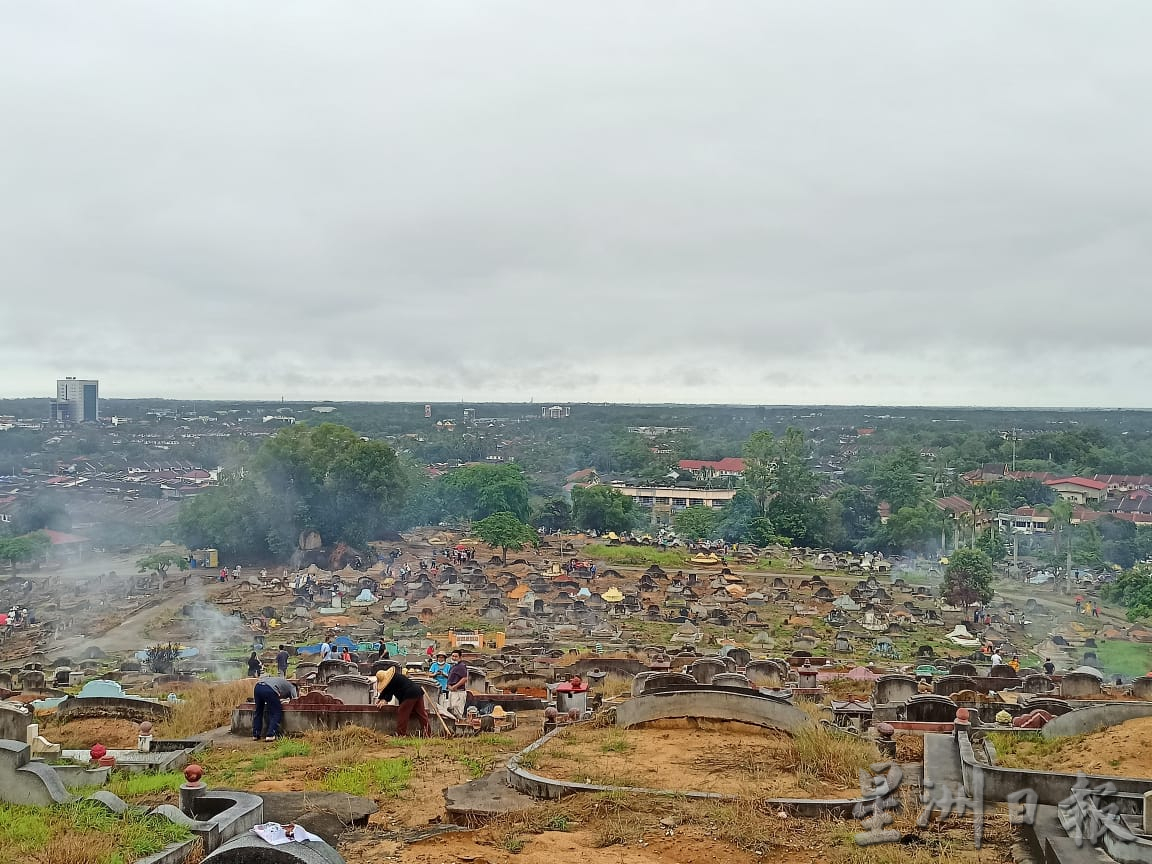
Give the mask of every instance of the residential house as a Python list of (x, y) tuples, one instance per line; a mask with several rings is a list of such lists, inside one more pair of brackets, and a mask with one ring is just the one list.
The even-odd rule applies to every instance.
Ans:
[(1068, 477), (1046, 482), (1045, 485), (1054, 490), (1061, 498), (1072, 503), (1083, 505), (1102, 501), (1107, 496), (1108, 484), (1102, 481), (1079, 477)]

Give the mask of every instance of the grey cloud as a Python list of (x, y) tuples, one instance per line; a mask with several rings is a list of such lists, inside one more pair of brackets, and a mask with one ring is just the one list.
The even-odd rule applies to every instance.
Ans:
[(957, 6), (903, 2), (792, 4), (623, 1), (567, 7), (526, 2), (405, 4), (277, 2), (73, 3), (6, 3), (0, 39), (0, 286), (0, 389), (11, 395), (46, 395), (59, 374), (99, 375), (106, 395), (418, 399), (546, 399), (1144, 405), (1152, 305), (1144, 297), (1152, 247), (1151, 115), (1144, 108), (1152, 71), (1144, 44), (1152, 9), (1139, 0), (1110, 4), (1108, 16), (1081, 2), (979, 0)]

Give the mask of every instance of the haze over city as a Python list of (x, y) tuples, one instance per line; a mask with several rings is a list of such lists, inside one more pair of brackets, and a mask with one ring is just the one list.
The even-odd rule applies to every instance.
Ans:
[(1149, 364), (1142, 276), (1149, 266), (1149, 114), (1141, 109), (1152, 72), (1142, 39), (1152, 21), (1148, 4), (1030, 3), (973, 2), (949, 7), (901, 2), (794, 4), (496, 4), (252, 3), (243, 8), (212, 1), (193, 4), (84, 3), (8, 4), (0, 44), (6, 71), (0, 91), (6, 130), (0, 144), (0, 273), (7, 299), (0, 325), (4, 396), (33, 396), (69, 368), (105, 380), (105, 395), (197, 398), (566, 400), (792, 403), (1144, 406)]

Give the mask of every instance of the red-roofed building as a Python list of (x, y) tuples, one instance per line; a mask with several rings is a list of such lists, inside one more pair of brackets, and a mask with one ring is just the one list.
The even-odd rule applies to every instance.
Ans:
[(1045, 485), (1053, 489), (1063, 500), (1082, 505), (1092, 502), (1099, 502), (1107, 496), (1108, 484), (1104, 482), (1092, 479), (1079, 477), (1069, 477), (1046, 482)]
[(724, 459), (712, 461), (704, 460), (681, 460), (678, 464), (680, 469), (691, 471), (704, 477), (741, 477), (745, 468), (743, 459), (735, 457), (725, 457)]

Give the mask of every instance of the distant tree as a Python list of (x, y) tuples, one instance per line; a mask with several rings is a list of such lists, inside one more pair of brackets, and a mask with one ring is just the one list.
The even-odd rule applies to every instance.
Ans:
[(1007, 555), (1007, 546), (999, 531), (994, 528), (981, 534), (976, 541), (976, 548), (985, 553), (991, 561), (996, 562), (1003, 560)]
[(559, 531), (572, 527), (572, 512), (571, 507), (566, 499), (561, 497), (556, 497), (545, 500), (533, 516), (533, 524), (549, 532)]
[(778, 449), (774, 434), (769, 430), (760, 430), (752, 434), (743, 447), (742, 453), (744, 465), (744, 484), (756, 501), (762, 515), (767, 513), (769, 503), (776, 490), (777, 461)]
[(773, 544), (780, 543), (787, 545), (791, 542), (790, 538), (778, 536), (770, 519), (764, 516), (758, 516), (752, 520), (749, 532), (749, 542), (758, 547), (765, 547)]
[(632, 498), (609, 486), (595, 484), (595, 486), (573, 488), (573, 515), (576, 525), (583, 530), (608, 531), (623, 532), (633, 528), (635, 504)]
[(526, 478), (518, 466), (510, 464), (490, 465), (465, 465), (446, 475), (442, 481), (445, 486), (458, 491), (466, 512), (459, 514), (474, 519), (481, 519), (498, 512), (510, 512), (523, 522), (530, 518), (529, 488)]
[(718, 528), (721, 538), (730, 543), (745, 542), (751, 542), (752, 523), (761, 513), (755, 498), (748, 489), (739, 489), (731, 500), (720, 512), (720, 519)]
[(675, 514), (672, 521), (673, 527), (679, 537), (688, 541), (708, 540), (717, 538), (719, 534), (720, 513), (712, 508), (700, 504), (683, 509)]
[(933, 505), (929, 507), (904, 507), (892, 513), (886, 524), (881, 526), (878, 537), (879, 542), (887, 551), (900, 554), (922, 550), (939, 536), (939, 512)]
[(158, 575), (160, 582), (159, 589), (164, 590), (168, 572), (171, 566), (176, 566), (178, 570), (185, 571), (189, 569), (189, 562), (183, 556), (171, 553), (155, 553), (137, 560), (136, 564), (140, 573), (154, 572)]
[(4, 538), (0, 538), (0, 561), (14, 567), (19, 564), (35, 561), (43, 557), (50, 545), (49, 537), (42, 532), (33, 532), (19, 536)]
[(867, 540), (875, 535), (879, 524), (879, 519), (876, 499), (856, 486), (844, 486), (832, 494), (832, 499), (840, 504), (839, 515), (842, 533), (841, 537), (843, 545), (859, 549)]
[(531, 527), (522, 522), (511, 512), (499, 512), (491, 515), (473, 524), (472, 532), (491, 546), (499, 547), (502, 551), (502, 559), (506, 564), (508, 549), (518, 551), (537, 542), (537, 535)]
[(943, 589), (944, 595), (954, 605), (967, 606), (974, 602), (988, 603), (993, 597), (992, 579), (993, 575), (992, 562), (988, 555), (977, 549), (958, 549), (953, 554), (946, 569)]
[(881, 499), (887, 501), (894, 512), (907, 507), (916, 507), (923, 501), (924, 491), (917, 477), (921, 469), (919, 454), (913, 448), (903, 448), (891, 456), (882, 463), (876, 478), (877, 491)]

